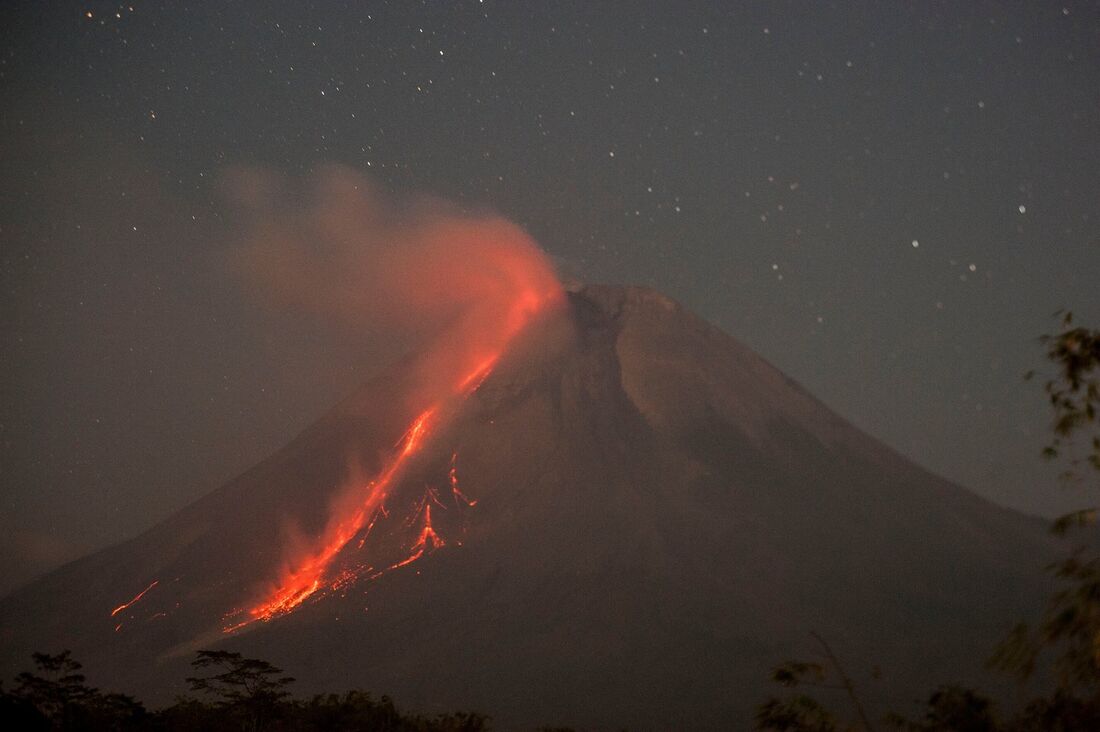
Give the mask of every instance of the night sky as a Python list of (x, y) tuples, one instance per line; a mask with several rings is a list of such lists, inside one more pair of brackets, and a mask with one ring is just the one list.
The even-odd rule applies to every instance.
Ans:
[(1100, 2), (614, 3), (454, 2), (5, 3), (0, 13), (0, 369), (0, 591), (75, 556), (141, 532), (275, 450), (394, 356), (398, 347), (313, 317), (273, 311), (226, 270), (226, 249), (237, 224), (222, 192), (226, 172), (247, 164), (298, 177), (332, 162), (363, 171), (387, 190), (436, 195), (473, 210), (492, 209), (527, 228), (567, 277), (584, 281), (649, 284), (680, 300), (763, 355), (852, 422), (917, 462), (1003, 504), (1046, 514), (1082, 504), (1086, 495), (1061, 488), (1038, 454), (1050, 430), (1041, 388), (1021, 374), (1044, 363), (1036, 337), (1057, 327), (1053, 312), (1068, 307), (1094, 328), (1100, 320)]

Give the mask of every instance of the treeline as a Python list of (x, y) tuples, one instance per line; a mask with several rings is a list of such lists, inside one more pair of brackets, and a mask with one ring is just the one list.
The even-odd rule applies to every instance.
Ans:
[[(929, 694), (922, 709), (912, 718), (893, 712), (880, 719), (872, 719), (865, 710), (858, 691), (829, 651), (826, 663), (806, 662), (790, 662), (774, 669), (773, 680), (790, 690), (786, 696), (771, 698), (757, 708), (756, 729), (772, 732), (876, 732), (881, 729), (902, 732), (1093, 732), (1100, 730), (1100, 676), (1094, 674), (1091, 680), (1079, 679), (1079, 683), (1059, 683), (1052, 693), (1034, 698), (1012, 714), (1002, 714), (993, 700), (977, 690), (956, 685), (942, 685)], [(819, 701), (814, 694), (814, 689), (828, 689), (845, 694), (848, 699), (847, 708), (841, 712)]]
[(33, 653), (34, 670), (18, 674), (10, 691), (0, 686), (0, 730), (96, 730), (165, 732), (199, 730), (214, 732), (262, 732), (330, 730), (376, 730), (380, 732), (480, 732), (488, 729), (488, 716), (474, 712), (458, 712), (427, 716), (400, 712), (388, 696), (375, 699), (369, 692), (355, 690), (340, 694), (321, 694), (308, 699), (293, 699), (288, 687), (295, 681), (267, 661), (245, 658), (238, 653), (223, 651), (199, 651), (192, 663), (197, 675), (186, 678), (194, 695), (179, 698), (173, 705), (152, 712), (130, 695), (104, 692), (87, 685), (81, 664), (66, 650), (56, 655)]

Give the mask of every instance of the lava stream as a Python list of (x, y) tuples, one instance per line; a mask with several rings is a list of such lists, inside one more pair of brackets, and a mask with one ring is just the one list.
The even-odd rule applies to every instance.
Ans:
[(477, 503), (477, 499), (471, 500), (458, 488), (457, 463), (457, 452), (452, 452), (450, 469), (448, 474), (452, 495), (457, 499), (461, 499), (469, 507), (474, 507)]
[(158, 585), (159, 580), (155, 580), (143, 590), (127, 602), (117, 607), (110, 613), (110, 617), (115, 617), (117, 614), (130, 607), (139, 601), (151, 590)]
[(319, 549), (311, 555), (300, 561), (298, 568), (287, 575), (277, 589), (262, 602), (248, 611), (253, 620), (266, 620), (293, 610), (321, 587), (326, 572), (331, 561), (364, 526), (384, 499), (394, 479), (408, 460), (419, 449), (438, 409), (437, 405), (419, 414), (399, 443), (399, 450), (379, 476), (366, 486), (366, 496), (357, 510), (330, 523)]
[[(365, 495), (357, 509), (349, 514), (334, 516), (324, 534), (318, 549), (298, 562), (297, 568), (285, 575), (278, 587), (261, 602), (248, 610), (249, 618), (243, 622), (224, 628), (225, 632), (232, 632), (256, 620), (266, 621), (293, 610), (325, 585), (325, 576), (332, 561), (357, 534), (371, 523), (378, 512), (384, 512), (383, 503), (396, 478), (412, 456), (416, 454), (433, 428), (444, 405), (443, 400), (418, 415), (396, 445), (397, 451), (383, 471), (365, 487)], [(463, 397), (468, 396), (482, 383), (498, 359), (499, 354), (481, 361), (476, 368), (459, 380), (456, 390)], [(389, 568), (394, 569), (408, 564), (422, 556), (429, 541), (433, 550), (444, 544), (431, 526), (429, 508), (425, 508), (426, 521), (425, 530), (410, 557)]]
[[(460, 348), (456, 376), (431, 405), (416, 417), (395, 446), (396, 452), (378, 475), (364, 486), (355, 489), (357, 507), (346, 513), (334, 511), (313, 550), (296, 559), (271, 592), (259, 602), (247, 610), (248, 617), (242, 622), (223, 628), (224, 632), (232, 632), (257, 620), (266, 621), (292, 611), (321, 589), (341, 581), (327, 577), (331, 563), (350, 541), (372, 525), (379, 512), (386, 513), (383, 504), (407, 464), (423, 447), (428, 437), (458, 400), (465, 399), (477, 390), (496, 366), (510, 342), (538, 312), (561, 298), (559, 287), (555, 284), (546, 290), (525, 289), (520, 291), (496, 323), (496, 329), (491, 340), (496, 346), (477, 356)], [(424, 526), (408, 557), (385, 570), (402, 567), (445, 544), (432, 527), (430, 508), (426, 495), (423, 504)], [(457, 490), (457, 481), (452, 458), (451, 481), (452, 491), (470, 506), (475, 505)]]
[(431, 520), (431, 504), (423, 504), (424, 522), (422, 529), (411, 549), (410, 556), (390, 566), (386, 571), (394, 570), (412, 563), (428, 552), (429, 553), (445, 545), (445, 543), (434, 530)]

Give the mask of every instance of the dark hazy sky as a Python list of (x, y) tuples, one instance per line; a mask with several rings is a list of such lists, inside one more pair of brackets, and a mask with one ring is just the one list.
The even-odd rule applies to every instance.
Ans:
[(297, 176), (334, 161), (365, 172), (395, 191), (424, 192), (497, 211), (527, 228), (567, 274), (581, 280), (650, 284), (679, 299), (760, 352), (848, 419), (922, 464), (1002, 503), (1048, 513), (1084, 500), (1055, 486), (1053, 469), (1036, 459), (1049, 423), (1038, 385), (1022, 383), (1021, 373), (1043, 363), (1035, 337), (1055, 327), (1051, 313), (1063, 306), (1100, 325), (1100, 4), (1093, 2), (768, 2), (265, 2), (208, 3), (8, 2), (0, 12), (0, 326), (3, 338), (0, 413), (0, 590), (60, 561), (140, 532), (274, 450), (380, 366), (393, 348), (359, 340), (316, 319), (272, 314), (224, 270), (225, 249), (234, 225), (218, 189), (227, 168), (256, 164)]

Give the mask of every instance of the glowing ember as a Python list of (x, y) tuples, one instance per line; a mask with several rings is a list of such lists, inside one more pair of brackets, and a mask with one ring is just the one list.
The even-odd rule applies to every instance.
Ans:
[[(114, 617), (121, 612), (125, 610), (141, 600), (144, 596), (158, 584), (159, 580), (155, 580), (143, 590), (127, 602), (117, 607), (110, 613), (110, 617)], [(116, 626), (116, 633), (118, 629)]]

